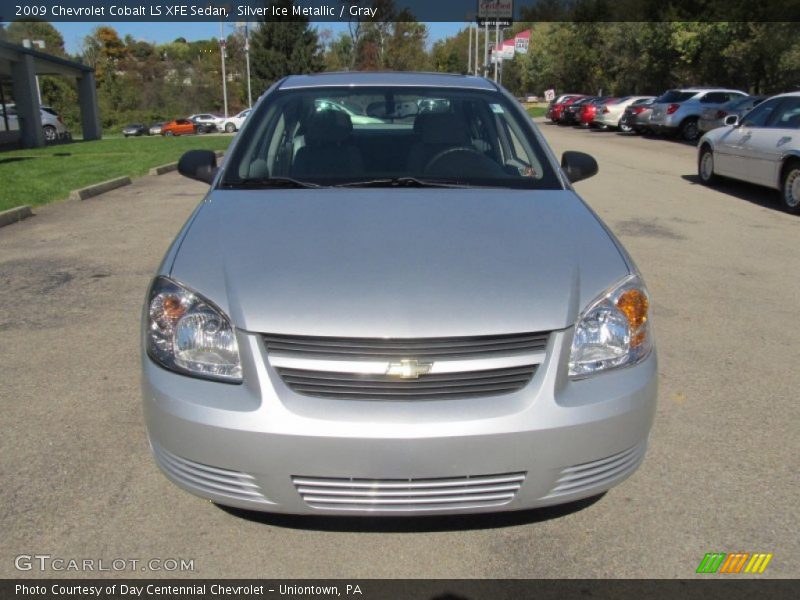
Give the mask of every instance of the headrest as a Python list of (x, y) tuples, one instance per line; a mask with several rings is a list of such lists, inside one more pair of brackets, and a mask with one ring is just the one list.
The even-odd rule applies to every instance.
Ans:
[(469, 139), (465, 123), (452, 113), (422, 113), (416, 117), (414, 125), (414, 131), (419, 134), (422, 138), (423, 143), (430, 144), (448, 144), (455, 145), (467, 143)]
[(352, 123), (350, 117), (346, 113), (334, 110), (324, 110), (315, 112), (309, 117), (304, 126), (304, 133), (307, 144), (317, 144), (341, 142), (352, 132)]

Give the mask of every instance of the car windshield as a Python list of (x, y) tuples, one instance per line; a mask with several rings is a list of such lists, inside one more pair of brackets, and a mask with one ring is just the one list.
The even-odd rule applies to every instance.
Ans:
[(683, 102), (695, 96), (699, 92), (690, 91), (669, 90), (656, 100), (657, 103), (678, 103)]
[(383, 87), (377, 88), (319, 88), (278, 90), (255, 109), (225, 168), (223, 187), (414, 186), (498, 187), (532, 189), (562, 189), (562, 184), (551, 166), (529, 120), (521, 109), (498, 92), (442, 88)]

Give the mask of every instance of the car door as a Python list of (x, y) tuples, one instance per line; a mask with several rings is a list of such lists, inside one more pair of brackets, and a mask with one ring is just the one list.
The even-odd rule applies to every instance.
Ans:
[(179, 120), (177, 122), (180, 134), (189, 134), (194, 133), (195, 129), (195, 125), (191, 121), (187, 120)]
[(784, 156), (790, 147), (796, 147), (800, 138), (800, 97), (786, 97), (776, 109), (764, 127), (754, 128), (749, 138), (742, 142), (742, 155), (747, 164), (747, 169), (752, 175), (752, 182), (775, 188), (779, 187), (780, 171)]
[(749, 162), (745, 156), (745, 147), (755, 131), (766, 126), (782, 99), (774, 98), (759, 105), (743, 117), (739, 125), (725, 128), (715, 143), (714, 154), (714, 168), (718, 174), (756, 183), (755, 174), (751, 172)]

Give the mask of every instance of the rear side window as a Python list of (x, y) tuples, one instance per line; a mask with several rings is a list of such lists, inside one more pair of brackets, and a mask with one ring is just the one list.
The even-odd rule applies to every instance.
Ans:
[(702, 97), (701, 100), (702, 103), (711, 104), (721, 104), (730, 101), (730, 94), (723, 92), (709, 92)]
[(687, 92), (676, 90), (670, 90), (655, 100), (660, 103), (678, 103), (683, 102), (695, 96), (698, 93), (691, 91)]

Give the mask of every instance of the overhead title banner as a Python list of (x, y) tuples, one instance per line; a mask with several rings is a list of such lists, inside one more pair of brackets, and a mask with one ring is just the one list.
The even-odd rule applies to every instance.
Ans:
[(0, 0), (0, 22), (36, 19), (50, 21), (122, 22), (127, 21), (286, 21), (309, 20), (315, 22), (382, 21), (459, 22), (570, 21), (763, 21), (800, 22), (800, 0), (707, 0), (701, 3), (694, 0), (619, 0), (615, 3), (604, 0), (397, 0), (390, 2), (383, 0), (263, 0), (185, 0), (159, 1), (137, 0)]

